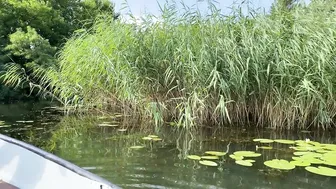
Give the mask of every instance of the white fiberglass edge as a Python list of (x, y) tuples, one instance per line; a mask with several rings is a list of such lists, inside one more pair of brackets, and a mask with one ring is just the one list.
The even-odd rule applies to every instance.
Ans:
[(0, 179), (21, 189), (105, 189), (118, 188), (111, 185), (88, 178), (73, 171), (32, 151), (28, 150), (25, 148), (7, 141), (0, 138)]

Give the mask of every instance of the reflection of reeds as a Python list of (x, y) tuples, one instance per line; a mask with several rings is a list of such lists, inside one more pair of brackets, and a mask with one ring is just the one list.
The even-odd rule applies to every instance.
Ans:
[(270, 15), (255, 14), (251, 17), (245, 17), (235, 13), (227, 17), (221, 16), (215, 6), (210, 5), (212, 14), (208, 17), (202, 17), (200, 13), (191, 9), (178, 16), (175, 6), (167, 6), (163, 9), (161, 22), (151, 22), (152, 16), (148, 16), (142, 25), (136, 26), (107, 18), (98, 20), (91, 30), (76, 35), (66, 43), (60, 54), (60, 71), (46, 71), (42, 79), (65, 104), (82, 104), (99, 108), (113, 107), (125, 115), (132, 115), (132, 118), (149, 118), (154, 124), (159, 125), (165, 121), (176, 120), (179, 125), (188, 128), (196, 127), (200, 124), (244, 124), (249, 123), (274, 128), (279, 127), (284, 128), (329, 127), (334, 125), (336, 110), (334, 93), (336, 84), (335, 65), (335, 35), (336, 12), (331, 10), (336, 2), (317, 0), (306, 7), (296, 6), (286, 11), (275, 6)]
[[(188, 177), (197, 179), (198, 181), (208, 174), (211, 175), (218, 170), (222, 173), (231, 173), (241, 168), (228, 156), (236, 151), (243, 150), (250, 150), (255, 151), (255, 145), (259, 144), (252, 141), (253, 138), (270, 138), (293, 139), (297, 137), (293, 132), (280, 132), (276, 135), (271, 131), (244, 130), (237, 128), (207, 129), (191, 131), (187, 129), (170, 129), (162, 130), (158, 133), (154, 132), (142, 131), (139, 129), (130, 129), (128, 133), (119, 132), (115, 129), (102, 129), (96, 125), (103, 120), (93, 117), (65, 117), (57, 126), (51, 141), (57, 145), (53, 152), (65, 159), (84, 167), (101, 167), (101, 169), (91, 171), (111, 180), (115, 183), (122, 182), (123, 185), (127, 179), (127, 184), (143, 182), (155, 182), (155, 180), (145, 180), (154, 175), (163, 175), (169, 179), (178, 179), (185, 181)], [(273, 143), (274, 150), (258, 150), (257, 152), (263, 155), (257, 158), (248, 158), (257, 160), (254, 167), (248, 170), (255, 174), (267, 174), (263, 162), (274, 158), (283, 158), (290, 160), (293, 154), (293, 150), (287, 145)], [(215, 161), (220, 165), (213, 169), (205, 167), (197, 161), (186, 159), (185, 155), (193, 154), (200, 155), (205, 155), (204, 152), (212, 150), (217, 151), (226, 152), (229, 147), (228, 154)], [(153, 142), (141, 139), (150, 134), (154, 134), (159, 136), (164, 141)], [(312, 140), (323, 142), (327, 142), (335, 139), (330, 133), (326, 133), (325, 138), (312, 138)], [(130, 149), (130, 147), (136, 145), (145, 145), (144, 149)], [(261, 169), (262, 173), (256, 170), (256, 168)]]

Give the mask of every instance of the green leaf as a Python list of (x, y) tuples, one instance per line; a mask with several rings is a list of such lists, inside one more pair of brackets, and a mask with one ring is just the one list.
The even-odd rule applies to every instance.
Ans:
[(235, 161), (235, 163), (243, 166), (252, 166), (253, 165), (250, 161), (242, 160), (239, 160)]
[(271, 168), (283, 170), (290, 170), (295, 168), (295, 165), (291, 164), (286, 160), (280, 159), (281, 160), (277, 159), (272, 159), (274, 160), (265, 161), (264, 164), (265, 165)]
[(208, 166), (217, 166), (219, 165), (215, 162), (206, 160), (201, 160), (203, 161), (199, 161), (200, 164)]
[(294, 152), (293, 154), (297, 156), (300, 156), (311, 152), (303, 151), (299, 151), (301, 152)]
[(226, 155), (226, 152), (212, 151), (206, 151), (205, 154), (207, 154), (217, 156), (222, 156)]
[(269, 146), (256, 146), (256, 149), (260, 149), (269, 150), (273, 149), (273, 147)]
[(309, 172), (316, 174), (325, 176), (336, 177), (336, 169), (334, 169), (322, 166), (315, 167), (309, 166), (310, 167), (305, 167), (305, 169)]
[(252, 151), (237, 151), (232, 154), (239, 156), (244, 156), (249, 154), (253, 154), (256, 152)]
[(131, 146), (130, 149), (141, 149), (145, 147), (146, 146)]
[(231, 158), (237, 160), (243, 160), (244, 157), (243, 156), (239, 156), (232, 154), (228, 156)]
[(253, 139), (253, 141), (263, 143), (273, 143), (274, 141), (275, 140), (268, 139), (264, 139), (260, 138), (262, 139)]
[(159, 138), (155, 138), (157, 137), (151, 139), (154, 141), (161, 141), (163, 139)]
[(201, 160), (202, 159), (215, 160), (220, 158), (217, 156), (201, 156)]
[(187, 157), (188, 159), (197, 160), (201, 160), (201, 157), (197, 155), (188, 155)]
[(236, 151), (238, 152), (234, 152), (234, 155), (238, 156), (249, 157), (258, 157), (262, 155), (260, 153), (256, 153), (252, 151)]
[(278, 139), (273, 141), (279, 143), (284, 144), (295, 144), (295, 141), (291, 140), (288, 140)]
[(245, 161), (253, 163), (257, 161), (254, 160), (246, 159), (247, 160), (243, 160)]
[(290, 163), (296, 166), (310, 166), (311, 165), (310, 162), (306, 161), (302, 161), (298, 160), (300, 161), (290, 161)]

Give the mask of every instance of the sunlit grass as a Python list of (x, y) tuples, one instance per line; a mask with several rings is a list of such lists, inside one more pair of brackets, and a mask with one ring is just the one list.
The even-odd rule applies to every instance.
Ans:
[(236, 16), (223, 17), (213, 6), (211, 16), (203, 17), (198, 11), (188, 10), (183, 14), (178, 14), (174, 6), (167, 6), (162, 11), (162, 21), (150, 23), (151, 15), (139, 26), (125, 24), (108, 17), (97, 21), (91, 30), (76, 34), (64, 46), (59, 56), (60, 70), (43, 71), (41, 86), (49, 90), (66, 105), (73, 104), (95, 105), (101, 108), (109, 106), (117, 107), (126, 114), (138, 115), (158, 125), (174, 120), (180, 125), (187, 128), (194, 128), (202, 124), (214, 124), (218, 125), (231, 124), (250, 124), (278, 128), (301, 128), (316, 127), (327, 128), (335, 125), (336, 102), (335, 98), (336, 76), (335, 72), (336, 64), (336, 18), (335, 3), (330, 1), (327, 7), (325, 1), (316, 0), (307, 7), (294, 7), (289, 13), (275, 7), (271, 15), (256, 14), (252, 17)]

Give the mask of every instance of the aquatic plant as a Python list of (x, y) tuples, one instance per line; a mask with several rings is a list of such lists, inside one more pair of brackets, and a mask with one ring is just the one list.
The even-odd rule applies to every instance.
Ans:
[(322, 166), (317, 166), (319, 167), (305, 167), (306, 170), (312, 173), (320, 175), (327, 176), (336, 177), (336, 169), (334, 169)]
[(252, 162), (245, 160), (239, 160), (235, 161), (235, 163), (243, 166), (252, 166), (253, 165)]
[(271, 168), (275, 169), (286, 170), (290, 170), (295, 168), (295, 165), (290, 163), (286, 160), (280, 159), (281, 160), (277, 159), (272, 159), (274, 160), (269, 160), (264, 162), (264, 166), (265, 165)]
[(237, 160), (242, 160), (245, 158), (242, 156), (240, 156), (232, 154), (228, 156), (231, 158)]
[(227, 154), (226, 152), (211, 151), (206, 151), (205, 154), (207, 154), (215, 156), (223, 156)]
[(188, 155), (187, 158), (193, 160), (201, 160), (201, 157), (197, 155)]
[(146, 146), (131, 146), (130, 149), (141, 149), (145, 147)]
[(336, 77), (334, 73), (336, 37), (336, 13), (333, 9), (335, 1), (314, 0), (307, 6), (299, 4), (286, 11), (276, 4), (270, 14), (252, 13), (248, 17), (236, 12), (224, 17), (209, 0), (209, 15), (204, 16), (196, 10), (187, 7), (184, 13), (178, 11), (175, 6), (168, 5), (161, 7), (162, 14), (158, 22), (152, 15), (146, 15), (142, 24), (127, 24), (121, 21), (116, 21), (111, 18), (98, 19), (91, 29), (79, 32), (67, 41), (58, 56), (60, 70), (44, 69), (36, 70), (33, 76), (39, 78), (40, 83), (30, 85), (46, 94), (51, 94), (66, 105), (86, 105), (83, 107), (108, 108), (114, 107), (124, 114), (133, 114), (158, 126), (171, 121), (182, 127), (191, 128), (210, 123), (217, 125), (232, 124), (250, 124), (275, 128), (327, 128), (335, 125), (336, 105), (335, 97)]
[(220, 158), (217, 156), (201, 156), (201, 159), (212, 160), (216, 160)]
[(219, 165), (215, 162), (207, 160), (203, 160), (199, 161), (200, 164), (208, 166), (217, 166)]
[(240, 157), (238, 156), (247, 157), (258, 157), (262, 155), (260, 153), (256, 153), (252, 151), (237, 151), (233, 153), (235, 154), (233, 155)]

